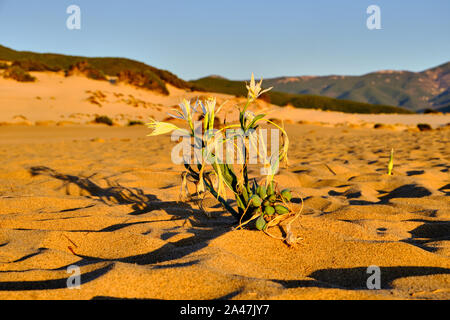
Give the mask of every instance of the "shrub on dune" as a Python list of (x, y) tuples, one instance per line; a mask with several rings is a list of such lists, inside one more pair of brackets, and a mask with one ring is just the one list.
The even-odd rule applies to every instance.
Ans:
[(429, 124), (423, 123), (419, 123), (418, 125), (417, 123), (417, 128), (421, 131), (428, 131), (432, 130), (432, 128)]
[(43, 63), (38, 61), (28, 60), (24, 60), (20, 61), (14, 61), (11, 66), (17, 66), (27, 71), (33, 71), (40, 72), (47, 71), (56, 72), (62, 70), (60, 69), (62, 68), (49, 66)]
[(9, 79), (13, 79), (20, 82), (32, 82), (36, 81), (36, 78), (31, 75), (26, 71), (20, 67), (18, 66), (12, 66), (5, 70), (3, 77)]
[(128, 125), (129, 126), (144, 125), (144, 122), (143, 122), (139, 120), (129, 120)]
[(81, 61), (74, 64), (70, 66), (68, 70), (66, 70), (66, 76), (79, 75), (84, 75), (89, 78), (95, 80), (107, 80), (107, 79), (104, 73), (100, 70), (96, 69), (89, 64), (89, 63), (85, 61)]
[(113, 123), (112, 119), (105, 115), (102, 116), (97, 116), (94, 121), (96, 123), (101, 124), (105, 124), (112, 127)]
[(132, 85), (141, 88), (156, 91), (166, 95), (170, 94), (164, 82), (157, 76), (153, 73), (149, 71), (139, 72), (129, 70), (125, 70), (118, 73), (118, 81)]

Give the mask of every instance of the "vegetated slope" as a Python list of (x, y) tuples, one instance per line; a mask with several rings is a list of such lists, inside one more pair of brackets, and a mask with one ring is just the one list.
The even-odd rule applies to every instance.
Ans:
[[(277, 105), (284, 106), (289, 104), (298, 108), (315, 108), (325, 110), (339, 111), (349, 113), (414, 113), (405, 109), (387, 105), (371, 104), (332, 98), (315, 95), (293, 94), (276, 91), (270, 91), (263, 95), (263, 99)], [(190, 82), (196, 85), (203, 88), (207, 91), (223, 93), (239, 96), (244, 96), (248, 93), (242, 81), (233, 81), (213, 76), (199, 79)], [(264, 87), (270, 87), (267, 82)]]
[(422, 111), (427, 108), (438, 109), (445, 107), (449, 104), (450, 70), (450, 61), (439, 66), (420, 72), (398, 71), (379, 71), (360, 76), (341, 76), (337, 75), (323, 76), (280, 77), (266, 80), (266, 85), (273, 86), (275, 90), (289, 93), (318, 95), (367, 103), (391, 105), (402, 107), (415, 111)]
[(101, 57), (91, 57), (73, 56), (60, 54), (44, 53), (38, 53), (26, 51), (17, 51), (0, 45), (0, 60), (13, 61), (19, 61), (36, 66), (40, 64), (50, 71), (64, 70), (68, 70), (73, 66), (82, 62), (87, 62), (91, 67), (96, 69), (109, 76), (118, 76), (121, 72), (125, 72), (142, 75), (149, 79), (153, 79), (163, 87), (165, 82), (177, 87), (183, 89), (195, 89), (192, 84), (179, 78), (171, 72), (153, 67), (137, 61), (125, 58)]
[(442, 112), (450, 112), (450, 89), (448, 89), (436, 96), (432, 99), (431, 100), (435, 105), (440, 106), (435, 109)]

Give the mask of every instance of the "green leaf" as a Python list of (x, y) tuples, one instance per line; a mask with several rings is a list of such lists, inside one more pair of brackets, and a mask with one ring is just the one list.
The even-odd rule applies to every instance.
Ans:
[[(265, 117), (266, 114), (260, 114), (256, 116), (255, 116), (249, 125), (248, 124), (247, 130), (250, 129), (252, 129), (255, 123), (264, 117)], [(256, 129), (255, 127), (254, 129)]]
[(244, 204), (246, 205), (248, 202), (249, 198), (247, 188), (244, 186), (243, 185), (241, 192), (242, 190), (242, 195), (245, 202)]
[(241, 211), (245, 210), (246, 207), (245, 206), (239, 195), (236, 195), (236, 200), (238, 207), (238, 208), (242, 209), (239, 211), (243, 210)]
[(214, 163), (212, 165), (214, 170), (217, 172), (220, 169), (225, 182), (230, 189), (234, 192), (238, 191), (237, 190), (237, 178), (232, 168), (227, 164), (220, 164)]

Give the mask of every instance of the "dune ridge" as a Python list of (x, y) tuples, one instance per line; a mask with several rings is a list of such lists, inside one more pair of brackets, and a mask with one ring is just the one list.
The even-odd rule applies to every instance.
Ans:
[[(222, 121), (225, 117), (231, 121), (236, 114), (234, 105), (242, 103), (244, 99), (225, 94), (191, 91), (177, 88), (167, 83), (168, 95), (164, 95), (153, 91), (137, 88), (123, 83), (113, 84), (107, 81), (101, 81), (89, 79), (83, 76), (76, 76), (64, 77), (64, 73), (46, 72), (30, 72), (38, 81), (34, 83), (22, 83), (9, 79), (0, 78), (0, 124), (7, 125), (70, 126), (91, 124), (96, 116), (106, 115), (117, 125), (127, 126), (131, 120), (145, 122), (151, 117), (160, 120), (166, 119), (171, 108), (177, 106), (184, 98), (193, 100), (210, 96), (216, 96), (219, 103), (228, 102), (219, 117)], [(393, 129), (402, 130), (409, 128), (415, 128), (418, 123), (426, 123), (435, 128), (444, 126), (450, 122), (450, 114), (439, 115), (433, 114), (355, 114), (288, 107), (279, 107), (259, 100), (257, 110), (267, 110), (272, 118), (283, 120), (293, 123), (300, 122), (307, 122), (328, 125), (351, 125), (366, 127), (373, 127), (376, 123), (390, 125)]]

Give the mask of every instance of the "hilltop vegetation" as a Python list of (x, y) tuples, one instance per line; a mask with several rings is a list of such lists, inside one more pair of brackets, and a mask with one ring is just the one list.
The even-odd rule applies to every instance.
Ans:
[(66, 70), (66, 76), (76, 75), (78, 74), (82, 74), (91, 79), (98, 80), (107, 80), (107, 79), (104, 73), (100, 70), (94, 68), (85, 61), (82, 61), (70, 66), (68, 70)]
[(166, 87), (164, 82), (158, 77), (153, 73), (147, 70), (143, 72), (132, 71), (128, 70), (125, 70), (118, 73), (118, 81), (127, 83), (138, 87), (160, 92), (160, 93), (165, 94), (170, 94)]
[(59, 54), (43, 53), (37, 53), (25, 51), (17, 51), (0, 45), (0, 60), (12, 61), (26, 71), (54, 71), (69, 70), (80, 63), (87, 63), (92, 70), (96, 70), (99, 76), (102, 74), (115, 77), (125, 72), (129, 76), (134, 75), (140, 80), (130, 80), (131, 83), (140, 82), (145, 78), (143, 88), (154, 88), (163, 93), (169, 93), (165, 84), (166, 82), (178, 88), (192, 90), (197, 89), (194, 85), (179, 78), (175, 75), (168, 71), (159, 69), (134, 60), (123, 58), (97, 57), (93, 58), (89, 57), (73, 56)]
[[(350, 113), (414, 113), (406, 109), (385, 105), (378, 105), (345, 100), (336, 99), (314, 95), (292, 94), (274, 91), (272, 90), (262, 96), (262, 99), (276, 105), (284, 106), (289, 104), (298, 108), (313, 108)], [(245, 96), (247, 93), (242, 81), (234, 81), (216, 77), (205, 77), (191, 82), (209, 91), (230, 94), (237, 96)], [(266, 82), (266, 87), (269, 86)]]
[(45, 64), (38, 61), (26, 60), (23, 60), (19, 61), (14, 61), (12, 62), (12, 66), (17, 66), (24, 70), (29, 71), (35, 71), (39, 72), (46, 71), (56, 72), (61, 70), (61, 68), (57, 67), (51, 67)]

